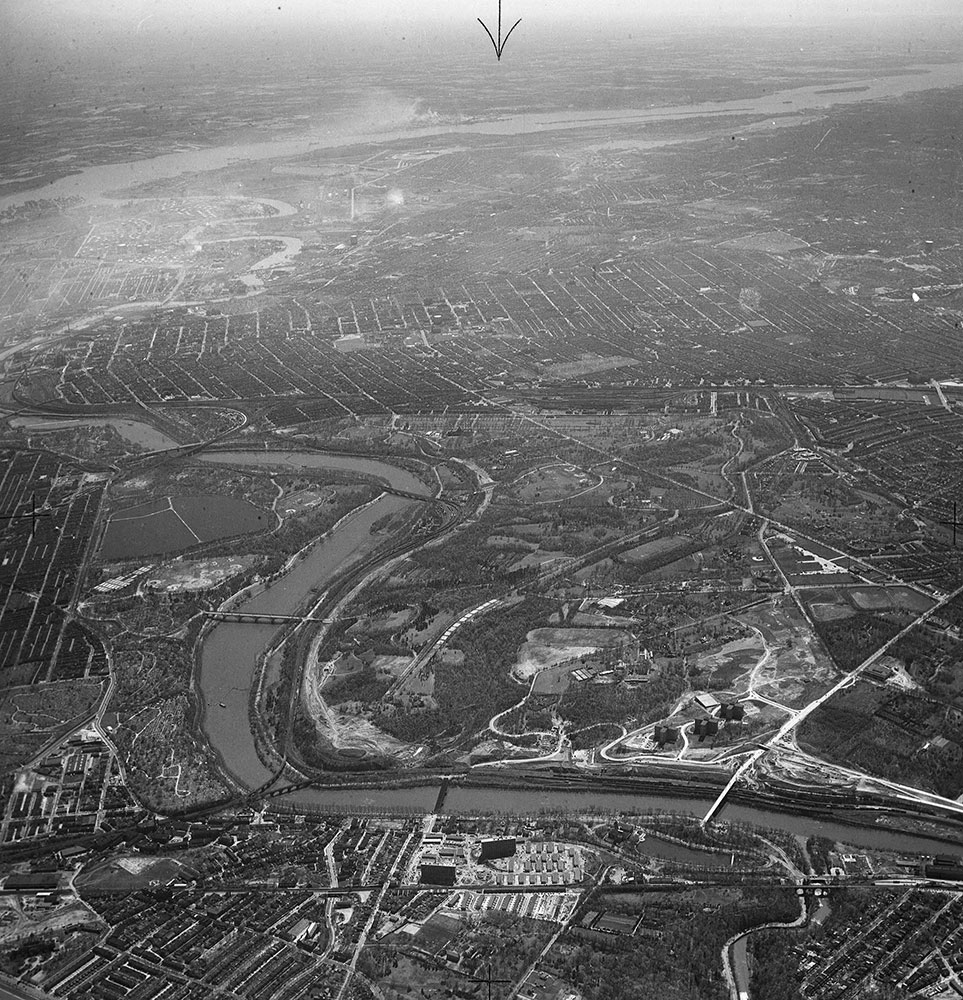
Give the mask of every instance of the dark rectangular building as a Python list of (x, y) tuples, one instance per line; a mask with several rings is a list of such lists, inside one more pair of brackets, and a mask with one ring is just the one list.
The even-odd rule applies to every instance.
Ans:
[(481, 851), (480, 860), (485, 861), (513, 857), (516, 853), (516, 842), (514, 838), (508, 838), (494, 839), (484, 839), (481, 843)]
[(56, 890), (60, 883), (59, 873), (34, 872), (25, 874), (12, 874), (7, 877), (4, 883), (4, 888), (8, 891), (21, 891), (28, 892)]
[(420, 882), (431, 885), (448, 886), (453, 886), (456, 880), (457, 868), (453, 865), (431, 864), (422, 863), (420, 867)]
[(930, 864), (925, 866), (924, 871), (927, 878), (950, 881), (963, 881), (963, 865)]

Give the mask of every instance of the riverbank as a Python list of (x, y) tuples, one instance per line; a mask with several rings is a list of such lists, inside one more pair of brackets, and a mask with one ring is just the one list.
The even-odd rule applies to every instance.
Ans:
[[(827, 91), (825, 83), (781, 90), (759, 97), (647, 108), (574, 110), (505, 115), (482, 121), (433, 124), (426, 127), (399, 127), (358, 133), (346, 128), (318, 130), (298, 136), (188, 150), (123, 162), (92, 166), (40, 186), (0, 197), (0, 212), (36, 199), (79, 199), (93, 203), (110, 204), (130, 188), (178, 177), (186, 173), (206, 173), (245, 161), (253, 162), (302, 156), (321, 149), (335, 149), (350, 145), (420, 140), (433, 137), (464, 135), (512, 136), (575, 130), (637, 126), (689, 118), (722, 118), (735, 115), (760, 115), (769, 118), (825, 110), (837, 106), (897, 97), (923, 90), (959, 86), (960, 64), (949, 63), (917, 66), (913, 71), (864, 80), (854, 71), (844, 93), (839, 87)], [(653, 138), (644, 141), (651, 149), (680, 140), (671, 138)]]
[[(530, 779), (523, 787), (502, 777), (491, 783), (463, 783), (450, 780), (440, 812), (464, 816), (630, 816), (658, 812), (701, 818), (711, 805), (712, 797), (693, 789), (690, 795), (679, 794), (679, 785), (668, 776), (660, 783), (627, 787), (628, 779), (618, 788), (579, 788), (545, 785)], [(856, 847), (919, 855), (934, 855), (961, 844), (963, 833), (949, 824), (943, 831), (909, 832), (888, 826), (889, 814), (879, 810), (844, 817), (796, 810), (791, 802), (760, 802), (758, 796), (748, 790), (734, 793), (718, 819), (786, 832), (801, 837), (819, 836)], [(271, 807), (294, 812), (329, 814), (428, 815), (436, 810), (444, 776), (381, 772), (364, 777), (354, 776), (327, 785), (296, 789), (271, 799)]]
[[(249, 713), (253, 686), (259, 681), (258, 665), (284, 626), (229, 622), (218, 622), (207, 633), (200, 647), (195, 685), (203, 705), (201, 717), (205, 734), (229, 774), (248, 789), (260, 787), (275, 775), (261, 761), (250, 726)], [(373, 526), (383, 518), (404, 513), (413, 501), (383, 493), (374, 501), (359, 508), (341, 522), (339, 531), (323, 537), (287, 574), (233, 606), (234, 611), (250, 614), (297, 615), (313, 592), (318, 594), (340, 573), (381, 541), (371, 534)]]
[[(384, 493), (344, 516), (326, 534), (305, 548), (275, 579), (230, 600), (232, 611), (254, 614), (298, 615), (318, 608), (323, 591), (382, 542), (371, 530), (384, 518), (406, 513), (417, 498), (432, 499), (428, 486), (410, 470), (372, 458), (304, 450), (249, 451), (237, 448), (198, 456), (203, 464), (248, 468), (281, 469), (288, 473), (319, 472), (384, 484), (406, 496)], [(194, 684), (199, 700), (198, 720), (229, 781), (237, 787), (258, 788), (275, 777), (281, 762), (265, 763), (263, 740), (256, 738), (251, 725), (251, 706), (263, 678), (263, 664), (291, 627), (220, 621), (207, 628), (198, 644)]]

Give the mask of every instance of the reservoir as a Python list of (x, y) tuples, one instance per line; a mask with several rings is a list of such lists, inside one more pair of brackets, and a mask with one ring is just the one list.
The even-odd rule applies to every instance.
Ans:
[(122, 418), (92, 417), (70, 418), (47, 418), (27, 416), (11, 417), (10, 425), (24, 430), (28, 433), (42, 433), (80, 428), (111, 426), (123, 437), (130, 442), (152, 451), (178, 447), (178, 442), (148, 423)]
[[(201, 647), (196, 681), (202, 702), (204, 730), (227, 770), (246, 787), (257, 787), (272, 777), (256, 753), (248, 717), (252, 681), (260, 656), (271, 647), (282, 626), (220, 622), (207, 633)], [(413, 501), (386, 493), (347, 516), (282, 577), (231, 608), (236, 611), (255, 614), (294, 614), (312, 597), (320, 594), (333, 576), (373, 549), (382, 539), (371, 535), (371, 526), (380, 519), (407, 510)], [(385, 479), (398, 489), (430, 496), (428, 488), (410, 473), (387, 463), (348, 456), (332, 456), (303, 452), (231, 452), (205, 455), (203, 461), (252, 466), (269, 466), (291, 472), (326, 469)]]

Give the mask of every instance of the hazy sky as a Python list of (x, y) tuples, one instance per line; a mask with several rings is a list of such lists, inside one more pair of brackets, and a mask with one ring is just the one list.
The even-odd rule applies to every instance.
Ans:
[[(234, 27), (243, 25), (289, 27), (310, 22), (321, 25), (338, 21), (378, 23), (416, 22), (427, 18), (442, 22), (473, 21), (477, 15), (490, 19), (496, 16), (497, 0), (0, 0), (0, 22), (8, 27), (33, 31), (82, 30), (110, 26), (143, 32), (192, 24)], [(938, 12), (959, 14), (960, 0), (590, 0), (503, 0), (506, 19), (522, 18), (547, 24), (560, 20), (582, 20), (591, 24), (603, 19), (688, 19), (696, 23), (727, 21), (735, 23), (811, 21), (855, 16), (880, 17), (901, 13), (916, 17)]]
[[(173, 74), (178, 60), (234, 63), (239, 72), (252, 63), (294, 63), (296, 52), (309, 49), (330, 64), (350, 65), (362, 55), (462, 58), (463, 53), (485, 54), (484, 39), (475, 19), (480, 16), (494, 29), (498, 0), (0, 0), (0, 80), (28, 94), (38, 74), (75, 73), (91, 67), (170, 67)], [(839, 23), (836, 41), (859, 49), (879, 30), (893, 37), (928, 35), (937, 46), (962, 45), (963, 0), (503, 0), (506, 29), (518, 17), (524, 22), (512, 45), (532, 53), (553, 36), (571, 43), (585, 35), (646, 43), (659, 32), (726, 33), (726, 51), (735, 56), (733, 34), (760, 45), (761, 33), (752, 38), (753, 27), (830, 31)]]

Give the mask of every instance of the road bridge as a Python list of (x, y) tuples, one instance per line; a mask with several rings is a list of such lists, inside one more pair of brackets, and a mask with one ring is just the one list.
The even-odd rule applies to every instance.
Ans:
[[(709, 822), (722, 806), (731, 790), (745, 774), (751, 770), (764, 755), (780, 745), (803, 721), (840, 691), (854, 684), (863, 672), (879, 660), (888, 650), (916, 628), (924, 624), (943, 607), (963, 594), (963, 585), (945, 596), (914, 619), (900, 631), (885, 642), (823, 694), (795, 712), (764, 745), (757, 744), (757, 748), (735, 771), (702, 820), (703, 826)], [(911, 789), (907, 787), (901, 797), (917, 801), (963, 815), (963, 807), (958, 802), (918, 789)], [(875, 779), (878, 783), (887, 784), (883, 779)]]
[(332, 623), (336, 619), (307, 616), (261, 613), (232, 612), (228, 611), (208, 611), (201, 612), (204, 616), (214, 621), (255, 624), (279, 624), (308, 622), (325, 623)]

